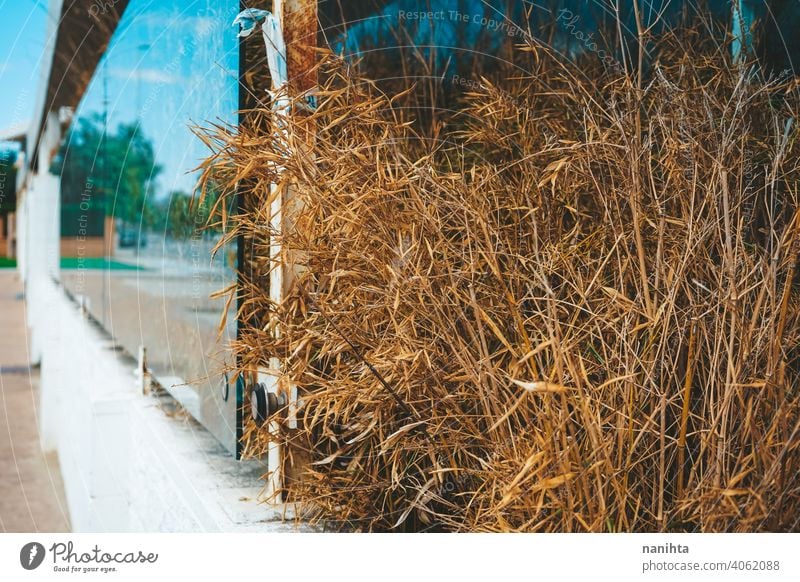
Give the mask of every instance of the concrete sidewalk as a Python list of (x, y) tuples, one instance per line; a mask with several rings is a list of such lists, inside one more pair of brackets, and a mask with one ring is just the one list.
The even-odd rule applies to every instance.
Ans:
[(21, 284), (16, 270), (2, 269), (0, 273), (0, 532), (62, 532), (71, 530), (58, 461), (55, 453), (45, 453), (41, 450), (38, 431), (39, 383), (39, 370), (29, 368), (27, 330)]

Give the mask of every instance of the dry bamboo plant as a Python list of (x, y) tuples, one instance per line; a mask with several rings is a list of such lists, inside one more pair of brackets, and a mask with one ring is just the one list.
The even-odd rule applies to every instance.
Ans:
[[(219, 127), (204, 136), (212, 151), (203, 175), (231, 195), (245, 183), (249, 211), (232, 217), (229, 235), (264, 241), (269, 222), (269, 188), (278, 168), (304, 206), (282, 238), (286, 250), (303, 261), (291, 293), (281, 305), (270, 304), (267, 289), (244, 283), (241, 315), (270, 314), (244, 329), (235, 347), (245, 370), (277, 355), (302, 391), (301, 430), (270, 435), (250, 424), (246, 432), (246, 453), (260, 455), (273, 437), (307, 460), (286, 484), (287, 498), (305, 506), (308, 517), (346, 528), (403, 531), (797, 531), (800, 518), (800, 301), (796, 263), (800, 247), (798, 87), (792, 80), (763, 78), (754, 68), (732, 67), (723, 51), (690, 49), (676, 37), (664, 42), (643, 81), (596, 66), (565, 64), (545, 49), (532, 49), (530, 75), (498, 84), (477, 84), (434, 141), (415, 130), (401, 97), (390, 98), (332, 57), (323, 61), (318, 109), (290, 118), (290, 144), (276, 142), (267, 119), (239, 132)], [(313, 148), (300, 147), (310, 123), (317, 134)], [(256, 242), (251, 251), (269, 256)]]

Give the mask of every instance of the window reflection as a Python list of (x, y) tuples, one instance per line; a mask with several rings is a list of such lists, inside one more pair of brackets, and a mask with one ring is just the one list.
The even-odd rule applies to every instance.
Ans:
[[(204, 229), (214, 203), (213, 197), (202, 204), (191, 203), (197, 177), (193, 170), (208, 153), (192, 131), (192, 126), (210, 123), (235, 123), (237, 107), (238, 43), (229, 26), (240, 7), (237, 0), (135, 0), (130, 3), (74, 117), (70, 131), (53, 163), (62, 180), (62, 281), (71, 292), (85, 302), (93, 316), (133, 355), (141, 344), (147, 348), (148, 364), (158, 378), (172, 384), (190, 383), (198, 394), (198, 409), (208, 394), (220, 394), (221, 371), (228, 353), (224, 346), (235, 336), (235, 314), (220, 328), (220, 317), (226, 301), (208, 296), (235, 281), (236, 249), (223, 249), (212, 259), (212, 251), (220, 224)], [(226, 425), (215, 433), (231, 434), (234, 415), (220, 410)]]

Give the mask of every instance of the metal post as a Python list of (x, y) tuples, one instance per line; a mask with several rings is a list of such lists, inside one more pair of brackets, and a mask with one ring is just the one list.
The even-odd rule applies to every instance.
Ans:
[[(302, 96), (316, 87), (316, 76), (313, 70), (316, 58), (317, 10), (317, 0), (273, 0), (273, 15), (279, 24), (286, 47), (287, 87), (280, 86), (273, 80), (273, 92), (288, 91), (292, 97)], [(276, 304), (281, 304), (291, 284), (294, 261), (282, 247), (280, 239), (287, 228), (291, 228), (291, 188), (281, 189), (276, 183), (271, 186), (270, 228), (272, 233), (270, 244), (270, 299)], [(297, 386), (284, 376), (280, 360), (276, 357), (270, 357), (269, 370), (260, 370), (258, 380), (279, 398), (285, 398), (289, 405), (288, 428), (296, 428)], [(279, 444), (273, 440), (268, 447), (268, 462), (270, 473), (267, 486), (267, 496), (273, 496), (282, 489), (283, 483), (282, 465), (283, 457)], [(278, 118), (275, 132), (286, 132), (286, 126), (281, 124), (280, 116), (293, 114), (289, 107), (285, 109), (281, 103), (276, 103)], [(270, 420), (269, 431), (274, 434), (279, 428), (276, 422)], [(281, 329), (276, 329), (274, 333), (279, 336)]]

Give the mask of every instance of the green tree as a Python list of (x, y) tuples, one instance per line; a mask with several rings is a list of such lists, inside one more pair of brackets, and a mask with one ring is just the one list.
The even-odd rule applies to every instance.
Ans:
[(162, 168), (156, 164), (153, 143), (142, 133), (140, 125), (122, 123), (104, 137), (102, 115), (94, 114), (76, 120), (53, 162), (52, 171), (61, 175), (62, 203), (67, 207), (82, 204), (119, 219), (128, 224), (150, 227), (155, 223), (155, 215), (151, 201), (153, 197), (152, 191)]
[(4, 215), (9, 212), (15, 210), (16, 204), (16, 182), (17, 174), (16, 167), (17, 151), (13, 149), (0, 147), (0, 214)]

